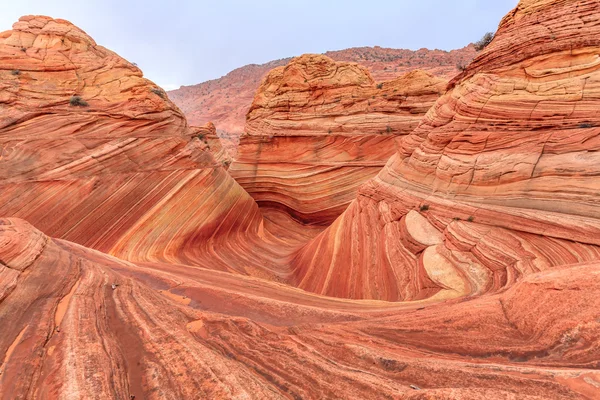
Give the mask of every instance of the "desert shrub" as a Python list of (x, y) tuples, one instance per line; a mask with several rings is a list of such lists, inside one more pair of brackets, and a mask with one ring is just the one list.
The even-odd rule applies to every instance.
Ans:
[(492, 41), (494, 38), (495, 34), (491, 32), (487, 32), (480, 40), (474, 43), (475, 48), (477, 51), (481, 51), (487, 47)]
[(456, 67), (460, 72), (464, 72), (467, 68), (467, 66), (463, 64), (457, 64)]
[(157, 88), (151, 88), (150, 91), (155, 94), (164, 99), (166, 98), (165, 94), (161, 89)]
[(85, 107), (89, 106), (89, 104), (79, 96), (75, 95), (71, 97), (69, 102), (71, 106)]
[(197, 138), (201, 141), (206, 142), (206, 139), (205, 134), (200, 134), (196, 136), (198, 137)]
[(20, 73), (20, 70), (13, 70), (12, 69), (11, 74), (17, 76), (15, 75), (20, 75), (21, 71)]
[(386, 132), (389, 133), (391, 133), (392, 132), (392, 128), (389, 126), (386, 127)]
[(383, 83), (379, 83), (378, 85), (377, 83), (377, 89), (382, 89), (383, 87)]
[(592, 128), (594, 125), (591, 123), (582, 123), (578, 126), (581, 128)]
[(420, 209), (421, 212), (428, 211), (430, 207), (428, 204), (425, 204), (421, 206)]
[(469, 216), (467, 220), (469, 222), (473, 222), (475, 218), (473, 216)]

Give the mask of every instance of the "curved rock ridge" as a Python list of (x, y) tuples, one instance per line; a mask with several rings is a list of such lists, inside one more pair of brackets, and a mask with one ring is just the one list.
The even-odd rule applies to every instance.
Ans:
[(365, 302), (323, 297), (268, 281), (179, 265), (157, 263), (137, 265), (67, 241), (49, 238), (21, 219), (0, 219), (0, 323), (4, 330), (0, 338), (0, 398), (52, 399), (57, 398), (249, 398), (272, 399), (295, 398), (372, 398), (569, 399), (594, 398), (600, 384), (598, 334), (597, 310), (600, 305), (600, 269), (597, 261), (531, 274), (503, 292), (464, 302), (460, 301), (403, 303)]
[[(600, 120), (595, 110), (600, 104), (600, 63), (595, 62), (600, 44), (596, 30), (600, 7), (597, 2), (557, 1), (525, 1), (504, 18), (494, 40), (486, 50), (433, 106), (415, 131), (399, 141), (399, 149), (379, 175), (360, 188), (357, 198), (340, 218), (298, 253), (294, 261), (297, 286), (318, 293), (340, 297), (406, 300), (430, 297), (443, 298), (478, 295), (490, 291), (502, 291), (530, 273), (566, 265), (597, 260), (600, 241), (600, 162), (598, 149)], [(536, 40), (523, 32), (538, 31), (541, 26), (553, 32), (556, 39)]]
[[(198, 129), (189, 128), (184, 116), (159, 87), (144, 78), (137, 67), (98, 45), (84, 32), (67, 21), (38, 16), (20, 18), (11, 31), (0, 34), (0, 100), (0, 215), (25, 219), (47, 234), (132, 260), (190, 260), (187, 254), (206, 253), (212, 256), (216, 250), (199, 250), (199, 240), (207, 246), (221, 234), (257, 237), (262, 219), (255, 203), (210, 154), (205, 143), (197, 139)], [(209, 141), (218, 142), (213, 125), (199, 129), (210, 130)]]
[[(259, 65), (251, 64), (235, 69), (223, 77), (194, 85), (180, 87), (179, 89), (168, 92), (169, 97), (182, 109), (191, 125), (200, 125), (212, 121), (235, 141), (244, 131), (246, 115), (256, 92), (265, 76), (274, 68), (287, 65), (293, 59), (285, 58)], [(347, 62), (355, 62), (367, 68), (375, 80), (379, 82), (393, 80), (411, 71), (419, 69), (444, 79), (451, 79), (459, 73), (459, 68), (468, 64), (477, 55), (474, 46), (470, 45), (460, 49), (449, 51), (421, 49), (415, 51), (403, 49), (382, 48), (381, 46), (353, 48), (336, 51), (328, 51), (324, 55), (336, 61)]]
[[(57, 138), (72, 135), (82, 139), (99, 137), (106, 138), (135, 137), (142, 138), (158, 136), (180, 135), (187, 125), (185, 118), (176, 106), (168, 100), (165, 92), (143, 77), (141, 70), (111, 51), (97, 45), (91, 37), (68, 21), (41, 16), (25, 16), (13, 25), (13, 30), (0, 33), (0, 55), (2, 79), (0, 84), (2, 111), (0, 122), (3, 138), (9, 135), (13, 138), (29, 138), (32, 134), (31, 125), (44, 123), (48, 128), (44, 138)], [(90, 105), (86, 107), (70, 105), (71, 96), (78, 96)], [(65, 122), (65, 116), (71, 117), (70, 121)], [(94, 130), (89, 129), (89, 125), (96, 125)]]
[(293, 59), (287, 66), (275, 68), (268, 74), (258, 91), (247, 117), (246, 133), (242, 136), (236, 159), (230, 170), (231, 175), (253, 196), (265, 214), (284, 213), (303, 224), (326, 226), (339, 216), (355, 196), (359, 185), (376, 174), (396, 150), (396, 139), (411, 132), (428, 109), (444, 91), (446, 82), (421, 71), (414, 71), (392, 81), (376, 84), (366, 68), (354, 63), (336, 62), (323, 55), (306, 55)]

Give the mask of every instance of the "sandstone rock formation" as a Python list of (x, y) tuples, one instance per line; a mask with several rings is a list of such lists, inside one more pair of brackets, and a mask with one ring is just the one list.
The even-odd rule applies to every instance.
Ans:
[[(150, 90), (156, 87), (122, 59), (100, 47), (69, 22), (42, 17), (23, 17), (10, 32), (0, 34), (1, 75), (0, 146), (0, 399), (185, 399), (189, 398), (324, 399), (597, 399), (600, 392), (600, 219), (598, 215), (597, 106), (600, 100), (598, 63), (600, 3), (588, 0), (523, 0), (502, 22), (495, 40), (436, 103), (413, 133), (399, 139), (399, 149), (378, 175), (366, 183), (348, 209), (332, 225), (307, 243), (301, 232), (287, 232), (263, 220), (258, 206), (214, 159), (175, 106)], [(72, 74), (86, 84), (66, 93)], [(89, 107), (68, 104), (73, 93), (82, 97)]]
[[(168, 92), (169, 97), (182, 109), (191, 125), (202, 125), (210, 121), (215, 123), (218, 129), (226, 132), (236, 138), (244, 132), (246, 115), (264, 76), (274, 68), (287, 65), (292, 59), (286, 58), (259, 65), (253, 64), (239, 68), (220, 78), (195, 85), (187, 86)], [(365, 47), (326, 52), (325, 55), (336, 61), (356, 62), (366, 67), (376, 81), (381, 82), (395, 79), (411, 71), (418, 69), (445, 79), (450, 79), (460, 72), (456, 66), (466, 66), (477, 54), (471, 44), (465, 48), (451, 51), (421, 49), (417, 51), (376, 47)]]
[[(0, 122), (0, 215), (23, 218), (47, 234), (130, 259), (173, 259), (188, 246), (197, 251), (194, 241), (213, 236), (216, 225), (245, 232), (249, 225), (240, 222), (230, 208), (234, 203), (249, 224), (257, 227), (260, 216), (255, 203), (229, 176), (198, 139), (190, 140), (193, 133), (182, 114), (161, 89), (142, 77), (141, 71), (114, 53), (99, 46), (85, 33), (67, 21), (41, 17), (22, 17), (11, 30), (0, 34), (1, 97)], [(233, 229), (227, 221), (230, 217), (235, 224)]]
[(392, 81), (376, 84), (366, 68), (353, 63), (336, 62), (323, 55), (305, 55), (294, 59), (285, 67), (276, 68), (266, 77), (258, 91), (247, 117), (246, 133), (242, 136), (236, 159), (230, 170), (231, 174), (258, 203), (264, 213), (282, 212), (304, 224), (327, 225), (337, 218), (355, 196), (359, 185), (376, 174), (396, 151), (395, 139), (411, 132), (425, 113), (444, 91), (447, 82), (421, 71), (414, 71)]
[(201, 127), (191, 127), (191, 136), (200, 140), (206, 146), (205, 149), (211, 152), (215, 160), (219, 162), (227, 169), (231, 163), (236, 152), (237, 145), (226, 138), (221, 138), (218, 134), (215, 125), (210, 122)]
[[(399, 150), (377, 177), (362, 187), (356, 200), (336, 222), (299, 253), (295, 261), (297, 286), (322, 294), (345, 297), (396, 300), (418, 299), (431, 296), (433, 286), (438, 298), (460, 297), (504, 290), (526, 275), (549, 269), (597, 260), (600, 223), (597, 205), (600, 186), (596, 147), (600, 123), (593, 109), (600, 101), (596, 87), (600, 74), (596, 54), (599, 43), (596, 34), (600, 5), (590, 1), (523, 1), (501, 23), (494, 41), (453, 84), (454, 88), (438, 100), (415, 131), (401, 140)], [(574, 16), (582, 15), (575, 31), (569, 30)]]

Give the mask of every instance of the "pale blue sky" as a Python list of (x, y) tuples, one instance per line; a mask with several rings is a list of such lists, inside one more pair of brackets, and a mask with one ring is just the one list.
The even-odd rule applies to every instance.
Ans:
[(308, 53), (315, 53), (361, 46), (376, 46), (414, 49), (425, 48), (449, 50), (462, 47), (478, 39), (487, 31), (495, 31), (501, 18), (517, 4), (517, 0), (300, 0), (293, 1), (273, 0), (215, 0), (173, 0), (169, 1), (149, 0), (20, 0), (3, 3), (0, 18), (0, 31), (8, 30), (21, 15), (40, 14), (69, 20), (83, 29), (99, 43), (140, 66), (146, 76), (168, 90), (220, 77), (233, 69), (251, 63), (263, 63), (271, 60)]

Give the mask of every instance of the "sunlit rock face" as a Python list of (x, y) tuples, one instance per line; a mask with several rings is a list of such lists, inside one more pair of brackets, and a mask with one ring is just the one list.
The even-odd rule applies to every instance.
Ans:
[[(151, 90), (155, 86), (138, 76), (151, 105), (144, 113), (122, 114), (127, 106), (146, 104), (135, 96), (115, 106), (109, 95), (101, 109), (84, 90), (60, 95), (49, 108), (33, 106), (32, 90), (19, 90), (1, 113), (21, 116), (1, 129), (0, 240), (0, 399), (314, 399), (596, 399), (600, 388), (600, 225), (597, 213), (596, 145), (597, 69), (591, 50), (597, 48), (600, 5), (593, 1), (523, 1), (502, 23), (494, 41), (436, 103), (413, 133), (399, 138), (399, 148), (379, 174), (362, 185), (355, 200), (334, 223), (315, 237), (264, 221), (257, 203), (220, 167), (194, 129), (188, 128), (179, 111)], [(1, 40), (0, 55), (24, 57), (17, 74), (2, 75), (3, 86), (15, 76), (26, 79), (31, 47), (3, 43), (29, 30), (62, 29), (78, 37), (87, 37), (68, 22), (41, 17), (25, 17)], [(517, 33), (536, 32), (539, 24), (553, 29), (555, 39)], [(53, 70), (37, 75), (35, 82), (52, 82)], [(89, 106), (69, 105), (72, 94), (79, 95)], [(88, 49), (102, 50), (87, 38)], [(522, 50), (505, 57), (506, 48)], [(560, 114), (568, 103), (573, 112)], [(75, 125), (90, 115), (85, 126)]]
[(336, 62), (323, 55), (306, 55), (293, 59), (287, 66), (277, 68), (269, 73), (258, 90), (247, 117), (246, 133), (242, 136), (236, 159), (230, 170), (232, 175), (255, 199), (265, 214), (274, 218), (278, 214), (284, 214), (302, 224), (326, 226), (339, 216), (356, 195), (358, 186), (377, 174), (397, 149), (396, 140), (414, 130), (421, 118), (445, 89), (447, 82), (421, 71), (414, 71), (392, 81), (376, 84), (366, 68), (354, 63)]

